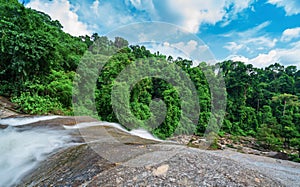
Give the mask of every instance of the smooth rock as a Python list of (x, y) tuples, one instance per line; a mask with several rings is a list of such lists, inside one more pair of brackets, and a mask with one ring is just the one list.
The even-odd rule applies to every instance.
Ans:
[(0, 129), (4, 129), (8, 127), (7, 125), (0, 125)]
[(156, 176), (166, 176), (168, 169), (169, 169), (169, 165), (165, 164), (158, 167), (158, 168), (153, 170), (153, 175)]

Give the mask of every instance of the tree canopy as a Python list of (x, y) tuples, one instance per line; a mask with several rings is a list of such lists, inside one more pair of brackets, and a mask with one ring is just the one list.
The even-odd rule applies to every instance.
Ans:
[[(91, 36), (74, 37), (62, 31), (62, 25), (56, 20), (52, 20), (47, 14), (25, 7), (16, 0), (0, 0), (0, 95), (11, 98), (14, 102), (18, 103), (23, 111), (34, 114), (56, 113), (61, 114), (72, 114), (72, 98), (73, 80), (77, 79), (87, 90), (90, 83), (84, 81), (84, 77), (80, 77), (76, 71), (79, 62), (94, 60), (107, 61), (99, 75), (95, 69), (84, 73), (97, 75), (96, 88), (89, 90), (95, 94), (97, 114), (102, 120), (118, 122), (117, 116), (112, 107), (111, 94), (113, 87), (123, 82), (116, 82), (117, 76), (128, 66), (134, 63), (142, 63), (152, 65), (158, 65), (166, 63), (173, 64), (181, 68), (188, 76), (196, 88), (200, 111), (199, 116), (189, 116), (181, 121), (182, 113), (193, 111), (192, 105), (183, 102), (180, 93), (180, 89), (161, 78), (151, 77), (143, 79), (133, 86), (130, 93), (128, 104), (133, 115), (127, 115), (137, 119), (139, 123), (135, 127), (125, 126), (132, 128), (142, 127), (147, 128), (157, 136), (165, 139), (177, 133), (184, 133), (203, 134), (207, 129), (209, 121), (214, 124), (221, 120), (221, 115), (226, 114), (220, 131), (232, 134), (257, 137), (261, 146), (278, 150), (284, 147), (300, 147), (299, 141), (300, 135), (300, 70), (295, 66), (285, 66), (276, 63), (264, 68), (257, 68), (252, 65), (241, 62), (225, 61), (212, 66), (203, 62), (197, 66), (193, 66), (193, 61), (180, 58), (167, 57), (159, 53), (152, 53), (143, 46), (130, 46), (127, 40), (117, 36), (113, 41), (105, 36), (100, 36), (96, 33)], [(225, 90), (219, 90), (219, 83), (215, 83), (215, 87), (209, 87), (208, 80), (210, 76), (223, 76), (226, 84), (227, 98), (226, 111), (222, 111), (218, 114), (212, 114), (211, 109), (218, 100), (212, 100), (212, 89), (220, 93)], [(159, 120), (150, 117), (160, 114), (150, 109), (153, 107), (166, 112), (161, 126), (149, 127), (145, 125), (147, 120)], [(125, 102), (122, 98), (128, 97), (122, 93), (118, 99), (120, 105)], [(189, 111), (182, 111), (183, 105), (188, 105)], [(124, 123), (130, 124), (133, 120), (129, 117)], [(178, 80), (179, 74), (174, 74), (174, 80)], [(203, 70), (210, 73), (205, 74)], [(84, 56), (88, 53), (89, 57)]]

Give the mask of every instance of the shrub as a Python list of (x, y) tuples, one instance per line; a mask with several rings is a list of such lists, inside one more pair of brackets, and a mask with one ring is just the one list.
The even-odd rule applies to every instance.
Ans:
[(20, 110), (21, 110), (27, 113), (34, 114), (50, 114), (48, 113), (57, 114), (62, 114), (70, 112), (63, 108), (61, 103), (55, 98), (51, 98), (50, 96), (40, 96), (36, 94), (31, 94), (28, 92), (24, 92), (26, 93), (22, 93), (19, 97), (16, 97), (12, 98), (12, 102), (13, 102), (20, 106)]

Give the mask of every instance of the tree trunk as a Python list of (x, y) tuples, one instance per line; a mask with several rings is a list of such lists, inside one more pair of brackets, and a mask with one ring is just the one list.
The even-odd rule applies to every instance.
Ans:
[(284, 100), (284, 106), (283, 113), (283, 117), (285, 115), (286, 105), (286, 100)]

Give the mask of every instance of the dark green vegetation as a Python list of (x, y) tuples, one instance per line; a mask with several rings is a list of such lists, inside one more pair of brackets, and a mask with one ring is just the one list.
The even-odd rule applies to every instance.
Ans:
[[(178, 65), (192, 80), (197, 90), (201, 112), (199, 116), (189, 116), (181, 121), (181, 100), (178, 89), (164, 80), (157, 78), (146, 78), (136, 84), (131, 91), (129, 105), (134, 117), (138, 122), (134, 128), (141, 126), (147, 128), (162, 139), (177, 133), (188, 133), (203, 134), (209, 122), (211, 127), (221, 120), (222, 116), (225, 112), (225, 117), (220, 134), (229, 133), (235, 135), (256, 137), (261, 147), (274, 150), (280, 150), (284, 148), (291, 148), (300, 149), (300, 105), (299, 101), (300, 91), (300, 71), (294, 66), (285, 67), (276, 63), (265, 68), (261, 69), (239, 62), (226, 61), (214, 66), (208, 65), (204, 62), (194, 68), (191, 61), (179, 58), (175, 59), (157, 53), (153, 54), (143, 46), (130, 46), (126, 40), (117, 37), (112, 41), (105, 37), (94, 34), (90, 36), (74, 37), (62, 31), (62, 27), (58, 21), (53, 21), (47, 14), (26, 8), (15, 0), (0, 0), (0, 95), (7, 97), (19, 105), (22, 111), (33, 114), (45, 114), (50, 113), (72, 115), (72, 91), (74, 77), (78, 77), (76, 70), (80, 61), (89, 61), (86, 56), (81, 59), (88, 48), (92, 49), (88, 53), (91, 59), (99, 59), (107, 61), (98, 78), (95, 93), (97, 112), (102, 120), (119, 122), (111, 106), (111, 90), (115, 83), (115, 79), (124, 68), (133, 63), (159, 64), (165, 62)], [(227, 91), (227, 110), (211, 115), (211, 90), (214, 89), (217, 93), (213, 98), (221, 97), (223, 91), (220, 87), (221, 82), (214, 82), (213, 87), (208, 87), (207, 78), (224, 75)], [(152, 105), (166, 109), (165, 121), (158, 127), (150, 127), (145, 124), (146, 119), (155, 120), (150, 109)], [(84, 79), (79, 77), (79, 83), (90, 89)], [(135, 120), (130, 116), (126, 122), (127, 128)], [(127, 102), (120, 97), (120, 105)], [(90, 70), (90, 74), (99, 73), (94, 70)], [(150, 101), (159, 97), (162, 101)], [(175, 79), (181, 76), (174, 75)], [(218, 103), (218, 98), (213, 101)]]
[(0, 49), (0, 81), (1, 83), (0, 94), (4, 96), (13, 96), (13, 101), (20, 103), (25, 112), (34, 113), (60, 112), (70, 110), (71, 104), (72, 78), (81, 57), (87, 48), (86, 44), (82, 42), (80, 38), (70, 36), (61, 30), (62, 26), (58, 21), (54, 21), (47, 15), (41, 12), (26, 8), (15, 0), (0, 0), (0, 36), (1, 40)]

